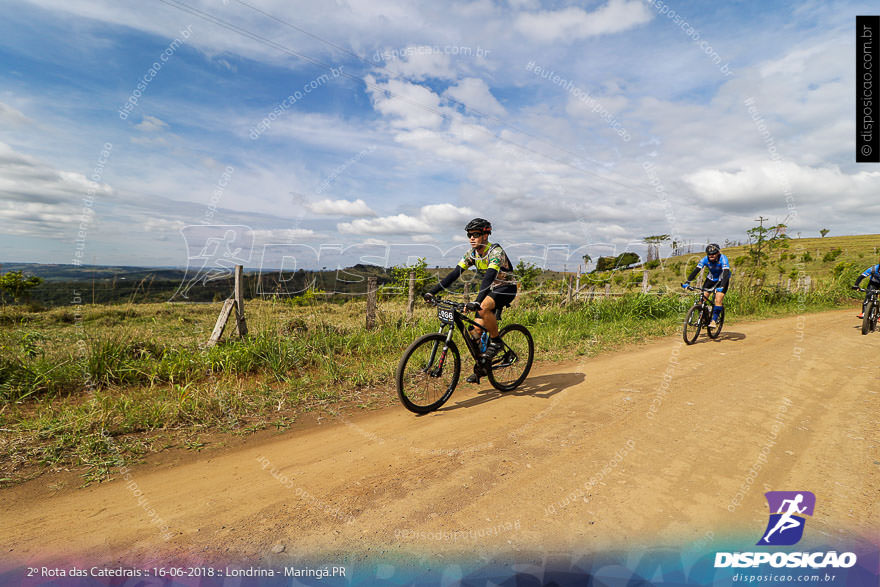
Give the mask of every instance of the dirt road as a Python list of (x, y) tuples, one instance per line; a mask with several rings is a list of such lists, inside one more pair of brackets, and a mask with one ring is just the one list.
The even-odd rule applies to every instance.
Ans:
[(82, 560), (143, 565), (153, 561), (245, 560), (267, 564), (287, 556), (387, 556), (407, 552), (487, 554), (542, 549), (567, 551), (640, 544), (684, 545), (738, 536), (753, 546), (767, 522), (766, 490), (809, 490), (817, 496), (816, 512), (807, 525), (809, 541), (828, 544), (851, 536), (876, 543), (880, 524), (880, 456), (878, 434), (880, 333), (862, 337), (850, 310), (731, 325), (721, 339), (686, 346), (675, 336), (613, 354), (537, 369), (520, 391), (501, 395), (487, 386), (461, 386), (441, 411), (420, 418), (398, 407), (276, 437), (223, 454), (208, 454), (198, 461), (118, 471), (113, 482), (53, 494), (43, 479), (3, 491), (0, 512), (5, 530), (0, 540), (5, 561)]

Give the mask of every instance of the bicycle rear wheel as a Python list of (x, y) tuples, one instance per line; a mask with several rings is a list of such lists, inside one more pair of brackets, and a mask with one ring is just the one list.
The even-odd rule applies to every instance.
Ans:
[(693, 344), (696, 340), (702, 326), (702, 310), (698, 305), (692, 306), (687, 315), (683, 325), (683, 338), (685, 343), (689, 345)]
[(716, 321), (717, 327), (713, 328), (707, 325), (706, 327), (708, 336), (713, 339), (717, 339), (719, 336), (722, 330), (724, 322), (724, 307), (720, 311), (718, 320)]
[(491, 385), (500, 391), (511, 391), (520, 385), (526, 378), (532, 365), (534, 356), (534, 345), (532, 337), (528, 329), (520, 324), (509, 324), (500, 330), (499, 335), (503, 343), (503, 349), (492, 359), (491, 368), (487, 368), (487, 375)]
[(396, 374), (397, 391), (400, 400), (407, 409), (416, 413), (426, 413), (438, 409), (449, 399), (457, 384), (460, 375), (461, 363), (459, 351), (452, 339), (446, 347), (446, 336), (438, 333), (431, 333), (416, 339), (405, 351), (400, 361)]

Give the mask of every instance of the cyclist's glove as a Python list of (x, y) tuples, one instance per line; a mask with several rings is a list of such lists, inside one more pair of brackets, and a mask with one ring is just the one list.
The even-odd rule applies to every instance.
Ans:
[(859, 285), (853, 285), (851, 286), (853, 290), (858, 290), (860, 289)]
[(429, 292), (425, 292), (421, 295), (426, 302), (431, 303), (435, 300), (435, 296), (433, 293)]
[(474, 312), (481, 310), (481, 304), (477, 302), (468, 302), (464, 308), (468, 311), (476, 311)]
[(681, 286), (682, 288), (686, 290), (689, 286), (689, 281), (687, 281), (681, 284)]

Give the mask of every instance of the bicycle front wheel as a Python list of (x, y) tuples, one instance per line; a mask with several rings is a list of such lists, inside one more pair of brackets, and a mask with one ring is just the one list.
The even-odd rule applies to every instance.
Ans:
[(447, 401), (455, 389), (460, 375), (461, 363), (459, 352), (454, 342), (450, 340), (447, 347), (446, 336), (438, 333), (431, 333), (418, 338), (406, 349), (399, 363), (396, 375), (397, 390), (400, 401), (410, 411), (421, 414), (430, 412), (439, 408)]
[(707, 326), (707, 333), (710, 338), (714, 339), (718, 338), (722, 330), (724, 322), (724, 311), (723, 307), (720, 311), (718, 320), (716, 322), (717, 326), (714, 328)]
[(702, 309), (695, 304), (689, 311), (683, 325), (683, 334), (684, 342), (689, 345), (693, 344), (696, 340), (699, 334), (702, 324)]
[(520, 385), (528, 375), (534, 359), (534, 345), (532, 337), (528, 329), (524, 326), (517, 324), (510, 324), (501, 329), (499, 335), (503, 343), (503, 348), (493, 359), (491, 365), (487, 370), (488, 378), (492, 386), (501, 391), (511, 391)]
[(871, 316), (874, 311), (875, 302), (872, 300), (866, 304), (863, 314), (863, 319), (861, 331), (862, 334), (865, 335), (872, 330), (873, 330)]

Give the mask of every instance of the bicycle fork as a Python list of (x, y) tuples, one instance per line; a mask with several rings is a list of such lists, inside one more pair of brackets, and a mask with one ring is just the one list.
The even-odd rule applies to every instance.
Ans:
[[(434, 369), (432, 369), (430, 374), (435, 377), (439, 377), (443, 367), (453, 333), (453, 328), (450, 328), (447, 334), (438, 364)], [(436, 357), (437, 350), (439, 346), (439, 341), (433, 346), (428, 365), (433, 365)], [(444, 325), (440, 327), (439, 333), (443, 334)]]

